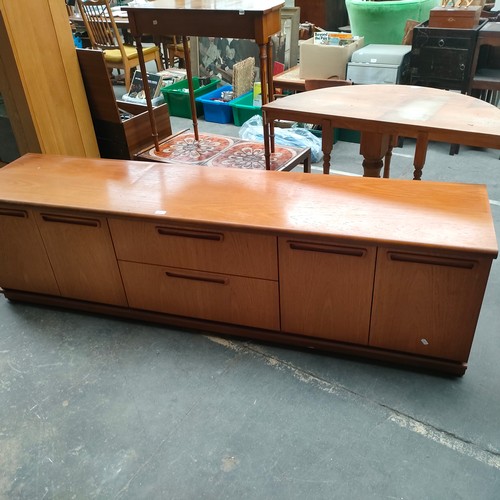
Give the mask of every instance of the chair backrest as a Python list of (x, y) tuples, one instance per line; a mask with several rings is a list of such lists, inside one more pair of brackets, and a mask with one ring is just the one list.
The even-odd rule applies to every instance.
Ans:
[(107, 50), (119, 49), (124, 54), (123, 42), (119, 31), (114, 20), (108, 0), (77, 0), (78, 6), (88, 34), (92, 47)]
[(348, 85), (352, 85), (352, 81), (348, 80), (334, 79), (305, 79), (305, 91), (331, 87), (344, 86)]

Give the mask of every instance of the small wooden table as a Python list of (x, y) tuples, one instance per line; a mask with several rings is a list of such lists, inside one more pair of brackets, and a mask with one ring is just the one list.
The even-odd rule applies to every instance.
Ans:
[[(272, 68), (272, 53), (270, 37), (281, 30), (280, 8), (284, 6), (284, 0), (152, 0), (143, 5), (124, 7), (128, 14), (131, 32), (136, 41), (142, 71), (146, 73), (142, 55), (141, 37), (145, 34), (156, 35), (173, 34), (182, 36), (186, 57), (186, 66), (191, 98), (191, 109), (195, 108), (191, 79), (191, 69), (187, 36), (212, 36), (254, 39), (259, 46), (260, 64), (260, 74), (262, 86), (262, 102), (267, 103), (273, 96)], [(196, 113), (193, 113), (193, 126), (196, 137), (198, 135)], [(153, 136), (155, 134), (154, 118), (152, 119)], [(150, 115), (152, 118), (152, 108), (149, 97), (147, 99), (151, 108)], [(149, 93), (146, 86), (145, 91)]]
[(417, 138), (414, 162), (414, 180), (420, 180), (429, 141), (434, 141), (488, 148), (500, 149), (500, 109), (479, 99), (453, 92), (424, 87), (385, 84), (381, 85), (364, 85), (328, 88), (288, 96), (263, 106), (264, 135), (266, 163), (272, 147), (271, 126), (276, 118), (322, 125), (323, 130), (322, 145), (324, 156), (324, 174), (329, 173), (334, 128), (343, 128), (361, 131), (360, 153), (364, 156), (363, 165), (365, 177), (379, 177), (384, 158), (391, 150), (391, 138), (397, 136)]

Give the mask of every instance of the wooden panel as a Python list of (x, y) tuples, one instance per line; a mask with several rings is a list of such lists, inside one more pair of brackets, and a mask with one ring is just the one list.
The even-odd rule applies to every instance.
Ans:
[(76, 49), (80, 69), (91, 113), (94, 120), (102, 120), (108, 122), (120, 124), (121, 121), (115, 95), (103, 54), (102, 50), (82, 49)]
[(107, 224), (106, 219), (90, 215), (67, 212), (59, 212), (47, 210), (35, 214), (36, 219), (43, 239), (62, 295), (66, 297), (110, 304), (127, 306), (127, 304)]
[(22, 87), (22, 82), (19, 73), (16, 68), (16, 64), (2, 12), (0, 11), (0, 47), (2, 47), (0, 54), (0, 92), (4, 100), (7, 113), (15, 137), (18, 150), (21, 154), (28, 152), (41, 152), (40, 146), (34, 125), (32, 120), (28, 103), (23, 92), (19, 92)]
[[(133, 159), (134, 155), (145, 149), (153, 147), (153, 139), (151, 129), (151, 122), (145, 106), (144, 105), (142, 112), (138, 115), (124, 121), (123, 125), (127, 139), (128, 149), (130, 154), (129, 158)], [(163, 105), (154, 107), (153, 111), (155, 118), (159, 141), (163, 140), (172, 134), (168, 105), (164, 104)]]
[(376, 248), (371, 247), (321, 242), (317, 243), (280, 238), (279, 243), (281, 318), (283, 331), (360, 344), (367, 344), (368, 337)]
[(150, 310), (190, 317), (237, 324), (247, 326), (275, 330), (279, 330), (279, 315), (278, 286), (277, 282), (174, 268), (156, 266), (120, 261), (120, 267), (130, 307), (140, 309)]
[[(7, 88), (6, 96), (14, 102), (8, 104), (9, 111), (16, 109), (22, 111), (20, 118), (23, 122), (21, 129), (22, 140), (18, 140), (16, 117), (14, 119), (14, 130), (21, 154), (34, 149), (23, 149), (38, 142), (40, 151), (49, 153), (99, 157), (99, 155), (87, 102), (77, 62), (76, 53), (64, 3), (59, 0), (42, 0), (35, 2), (28, 0), (0, 0), (0, 10), (4, 24), (0, 57), (3, 66), (4, 55), (11, 53), (13, 60), (5, 72), (6, 80), (0, 84), (2, 89)], [(9, 50), (3, 51), (4, 38), (7, 38)]]
[(376, 273), (370, 342), (371, 346), (460, 361), (467, 361), (491, 264), (490, 260), (469, 257), (449, 256), (441, 252), (418, 253), (393, 249), (379, 249)]
[(34, 219), (32, 211), (24, 208), (0, 206), (0, 287), (29, 291), (53, 295), (59, 295), (59, 290), (39, 232)]
[(276, 238), (271, 236), (206, 229), (202, 227), (182, 226), (160, 221), (153, 223), (126, 220), (110, 219), (109, 223), (118, 259), (124, 260), (192, 269), (277, 280), (277, 259)]

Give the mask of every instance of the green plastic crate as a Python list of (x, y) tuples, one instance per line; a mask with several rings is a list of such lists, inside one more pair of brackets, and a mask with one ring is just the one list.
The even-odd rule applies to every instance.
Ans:
[[(188, 89), (188, 80), (182, 80), (161, 89), (164, 99), (168, 106), (170, 115), (187, 118), (191, 118), (191, 107)], [(197, 77), (193, 77), (193, 81), (194, 97), (196, 98), (216, 89), (221, 79), (211, 79), (210, 83), (200, 87), (199, 78)], [(197, 117), (203, 115), (203, 105), (200, 101), (195, 103)]]
[(354, 130), (346, 129), (339, 129), (338, 141), (339, 140), (344, 142), (359, 143), (360, 143), (361, 133), (362, 132)]
[(253, 91), (251, 91), (238, 97), (229, 102), (233, 112), (233, 118), (235, 126), (240, 126), (254, 115), (258, 115), (262, 116), (262, 108), (259, 106), (253, 106)]

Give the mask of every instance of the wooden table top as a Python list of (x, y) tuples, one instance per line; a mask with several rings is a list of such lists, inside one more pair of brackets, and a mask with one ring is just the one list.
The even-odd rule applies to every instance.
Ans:
[(246, 11), (261, 12), (267, 12), (281, 8), (284, 4), (284, 0), (150, 0), (143, 4), (132, 6), (123, 6), (125, 10), (133, 9), (137, 10), (142, 9), (182, 10), (225, 11), (233, 11), (242, 12)]
[(264, 105), (262, 110), (270, 117), (287, 118), (295, 113), (299, 113), (302, 122), (319, 123), (324, 119), (332, 120), (335, 127), (375, 132), (382, 132), (416, 138), (419, 133), (429, 134), (429, 140), (500, 149), (500, 109), (479, 99), (458, 93), (426, 87), (381, 84), (379, 85), (358, 85), (328, 88), (287, 96)]
[(320, 235), (335, 236), (341, 239), (401, 245), (416, 243), (425, 247), (465, 251), (496, 256), (498, 250), (486, 188), (480, 185), (316, 175), (291, 172), (255, 171), (187, 165), (168, 165), (148, 162), (77, 158), (29, 153), (0, 170), (0, 207), (5, 201), (23, 206), (31, 205), (125, 216), (167, 219), (173, 222), (200, 221), (214, 226), (221, 225), (249, 230), (264, 230), (273, 234), (294, 234), (311, 237)]

